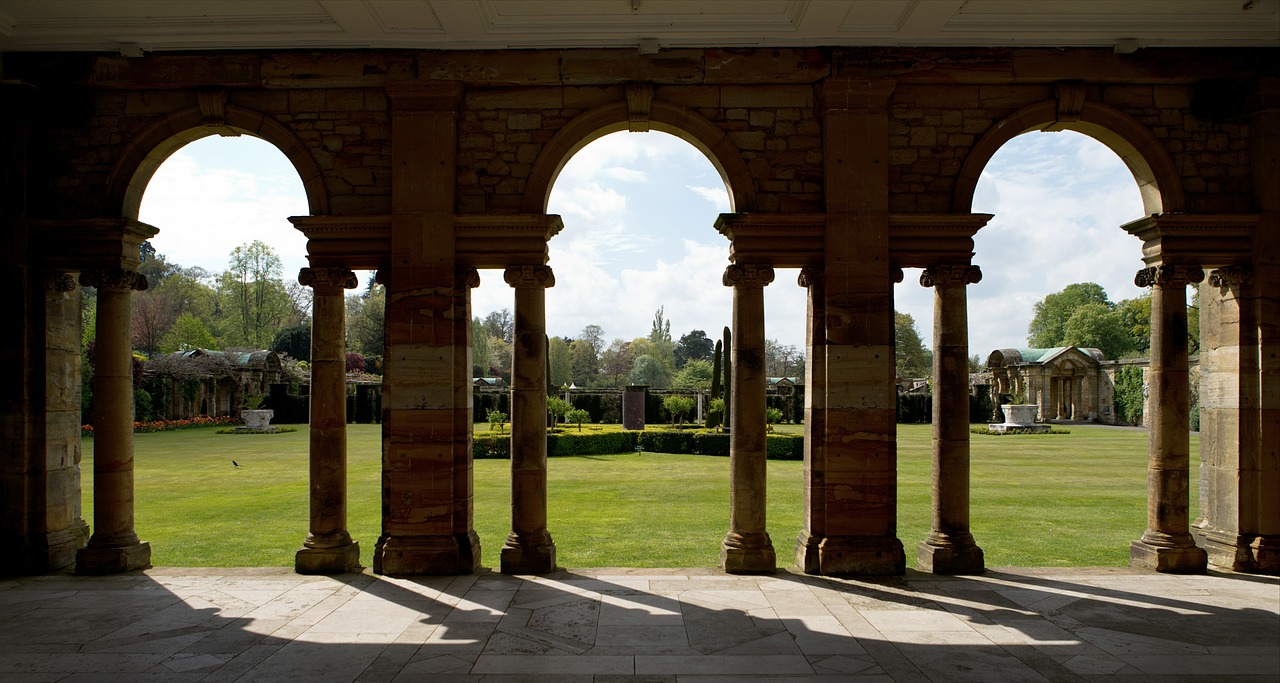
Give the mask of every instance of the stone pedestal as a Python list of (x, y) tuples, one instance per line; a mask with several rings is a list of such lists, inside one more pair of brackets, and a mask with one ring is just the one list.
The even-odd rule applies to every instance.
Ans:
[(1203, 270), (1194, 266), (1161, 265), (1140, 270), (1134, 282), (1141, 287), (1152, 286), (1151, 343), (1148, 381), (1152, 410), (1149, 420), (1148, 481), (1148, 528), (1140, 539), (1131, 544), (1130, 565), (1163, 572), (1199, 572), (1206, 568), (1207, 558), (1204, 550), (1196, 546), (1189, 532), (1189, 398), (1187, 348), (1186, 286), (1203, 280)]
[(969, 500), (970, 478), (967, 315), (966, 285), (981, 280), (981, 272), (975, 265), (929, 267), (921, 274), (921, 285), (934, 287), (933, 439), (932, 496), (932, 530), (918, 548), (918, 562), (925, 570), (940, 574), (973, 574), (984, 572), (983, 552), (974, 542), (969, 525)]
[(313, 323), (311, 341), (310, 444), (309, 531), (295, 559), (295, 570), (304, 574), (332, 574), (359, 571), (359, 547), (347, 530), (346, 497), (346, 460), (345, 319), (345, 291), (359, 284), (353, 272), (344, 268), (303, 268), (299, 276), (300, 283), (313, 288)]
[(150, 564), (150, 546), (139, 540), (134, 528), (133, 395), (130, 331), (130, 291), (147, 289), (147, 278), (135, 272), (114, 269), (86, 272), (81, 275), (81, 284), (98, 288), (96, 327), (96, 370), (94, 378), (94, 507), (93, 532), (86, 547), (77, 552), (76, 572), (80, 574), (109, 574), (144, 568)]
[(511, 400), (511, 443), (512, 505), (511, 530), (500, 553), (501, 572), (514, 574), (545, 573), (555, 569), (555, 545), (547, 529), (547, 443), (546, 430), (547, 408), (545, 289), (555, 284), (552, 270), (546, 266), (521, 266), (506, 269), (504, 278), (515, 290), (514, 334)]

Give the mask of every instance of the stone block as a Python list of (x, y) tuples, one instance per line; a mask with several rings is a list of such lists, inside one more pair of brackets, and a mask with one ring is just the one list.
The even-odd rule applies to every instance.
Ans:
[(139, 90), (128, 93), (124, 112), (129, 116), (165, 114), (175, 110), (196, 106), (196, 99), (193, 93), (181, 91), (161, 91)]
[(1006, 108), (1015, 109), (1040, 101), (1054, 99), (1054, 95), (1050, 86), (1042, 85), (985, 85), (979, 87), (979, 101), (978, 106), (982, 108)]
[(720, 106), (726, 108), (766, 109), (787, 108), (813, 109), (814, 103), (814, 88), (809, 85), (725, 85), (720, 88)]
[(332, 89), (325, 91), (325, 110), (332, 112), (357, 111), (364, 109), (364, 91), (360, 89)]
[(506, 88), (497, 87), (493, 88), (477, 88), (468, 90), (466, 98), (466, 108), (475, 110), (494, 109), (515, 109), (519, 110), (542, 109), (561, 109), (564, 105), (562, 88)]
[(419, 79), (455, 80), (476, 83), (541, 85), (555, 85), (561, 83), (560, 62), (561, 53), (554, 51), (522, 51), (463, 51), (443, 52), (429, 51), (414, 53), (417, 59)]
[(506, 127), (509, 130), (536, 130), (542, 128), (542, 115), (534, 113), (513, 113), (507, 118)]
[(654, 99), (658, 101), (664, 101), (687, 107), (702, 108), (718, 108), (720, 104), (720, 92), (718, 87), (693, 85), (671, 86), (658, 85), (654, 89)]
[(561, 78), (566, 85), (599, 84), (614, 84), (631, 82), (701, 83), (704, 75), (702, 50), (676, 49), (666, 50), (654, 55), (640, 55), (633, 49), (581, 49), (558, 52)]

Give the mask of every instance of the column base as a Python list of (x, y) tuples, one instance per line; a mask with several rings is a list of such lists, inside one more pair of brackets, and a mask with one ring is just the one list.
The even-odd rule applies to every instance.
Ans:
[(509, 537), (506, 543), (500, 552), (500, 572), (507, 574), (537, 574), (551, 572), (556, 568), (556, 548), (548, 533), (539, 543), (521, 543), (519, 539)]
[(140, 541), (135, 544), (116, 547), (86, 547), (79, 550), (76, 555), (75, 566), (75, 573), (79, 575), (99, 575), (121, 573), (150, 567), (150, 543)]
[(925, 541), (918, 544), (917, 561), (922, 570), (935, 574), (954, 575), (963, 575), (980, 574), (985, 571), (983, 550), (974, 544), (942, 545)]
[(1192, 544), (1188, 546), (1166, 546), (1154, 545), (1144, 540), (1132, 541), (1130, 548), (1130, 566), (1167, 573), (1203, 573), (1207, 568), (1207, 554), (1205, 550)]
[(828, 576), (877, 576), (900, 575), (905, 574), (905, 551), (900, 539), (890, 537), (811, 537), (807, 539), (802, 536), (797, 543), (797, 564), (805, 573)]
[(1270, 535), (1237, 534), (1218, 529), (1208, 528), (1193, 531), (1194, 536), (1198, 539), (1206, 552), (1208, 565), (1216, 568), (1245, 573), (1272, 574), (1280, 574), (1280, 536)]
[(389, 536), (385, 534), (377, 540), (373, 556), (373, 571), (378, 574), (393, 575), (459, 575), (472, 573), (479, 568), (480, 549), (478, 536), (472, 533), (450, 536)]
[(359, 546), (357, 540), (345, 545), (328, 548), (316, 548), (304, 547), (298, 550), (295, 557), (295, 571), (300, 574), (334, 574), (357, 573), (362, 569), (359, 560)]
[(739, 534), (731, 531), (721, 545), (720, 566), (725, 572), (733, 574), (770, 574), (776, 572), (776, 555), (768, 533)]

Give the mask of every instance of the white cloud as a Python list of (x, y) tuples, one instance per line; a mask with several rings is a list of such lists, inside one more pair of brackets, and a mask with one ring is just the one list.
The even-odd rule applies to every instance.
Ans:
[(647, 173), (643, 171), (622, 167), (616, 166), (607, 168), (603, 172), (606, 177), (623, 182), (636, 183), (641, 183), (650, 181)]
[(722, 212), (728, 212), (730, 208), (729, 196), (727, 191), (722, 185), (718, 187), (710, 187), (691, 185), (687, 185), (688, 189), (715, 206), (717, 211)]

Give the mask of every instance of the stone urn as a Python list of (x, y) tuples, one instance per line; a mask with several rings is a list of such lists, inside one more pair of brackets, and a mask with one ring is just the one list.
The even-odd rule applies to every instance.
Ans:
[(1027, 426), (1034, 425), (1036, 416), (1038, 409), (1038, 405), (1034, 404), (1007, 404), (1000, 407), (1003, 411), (1005, 419), (1004, 424), (1019, 426)]
[(265, 430), (269, 428), (269, 424), (274, 415), (274, 411), (269, 409), (247, 409), (241, 411), (241, 417), (245, 428), (256, 430)]

